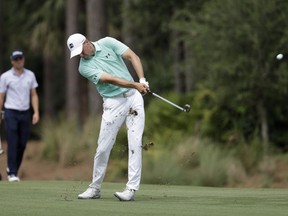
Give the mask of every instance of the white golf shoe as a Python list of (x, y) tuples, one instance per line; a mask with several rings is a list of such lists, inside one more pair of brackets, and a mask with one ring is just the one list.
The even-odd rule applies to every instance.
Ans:
[(19, 182), (20, 180), (20, 178), (12, 174), (13, 175), (8, 175), (8, 181), (11, 182)]
[(126, 189), (122, 192), (115, 192), (114, 196), (118, 198), (121, 201), (134, 201), (134, 198), (135, 190), (131, 189)]
[(78, 195), (78, 199), (99, 199), (101, 196), (100, 190), (95, 188), (89, 187), (86, 191)]

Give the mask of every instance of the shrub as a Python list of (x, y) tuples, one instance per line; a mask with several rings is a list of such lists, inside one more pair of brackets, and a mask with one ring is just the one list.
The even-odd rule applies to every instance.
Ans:
[(43, 135), (42, 139), (43, 141), (42, 158), (46, 159), (59, 162), (61, 166), (70, 165), (74, 163), (77, 162), (77, 153), (79, 152), (81, 143), (81, 133), (78, 127), (76, 122), (72, 119), (63, 119), (58, 120), (46, 120), (42, 127)]

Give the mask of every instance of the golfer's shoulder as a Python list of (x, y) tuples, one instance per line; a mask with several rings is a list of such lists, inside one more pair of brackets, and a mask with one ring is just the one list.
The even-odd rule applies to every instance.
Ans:
[(108, 46), (106, 47), (113, 46), (117, 45), (121, 43), (120, 41), (112, 37), (108, 36), (106, 37), (105, 37), (97, 41), (100, 46), (102, 45), (103, 46)]
[(104, 37), (98, 40), (97, 42), (100, 43), (107, 43), (116, 41), (117, 39), (114, 38), (109, 36), (105, 36), (107, 37)]

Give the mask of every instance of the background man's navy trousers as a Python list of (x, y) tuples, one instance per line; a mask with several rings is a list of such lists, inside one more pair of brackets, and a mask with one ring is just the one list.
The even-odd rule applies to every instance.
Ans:
[(25, 111), (21, 111), (9, 109), (5, 109), (4, 116), (5, 126), (6, 130), (7, 148), (7, 162), (8, 166), (7, 169), (7, 175), (12, 175), (13, 174), (17, 176), (23, 157), (26, 146), (30, 135), (31, 119), (30, 110)]

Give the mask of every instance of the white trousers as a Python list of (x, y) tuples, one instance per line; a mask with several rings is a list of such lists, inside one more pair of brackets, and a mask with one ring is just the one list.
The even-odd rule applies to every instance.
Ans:
[(145, 121), (144, 104), (142, 95), (137, 91), (133, 89), (134, 94), (127, 96), (122, 96), (111, 98), (104, 98), (103, 108), (104, 110), (102, 117), (101, 126), (98, 141), (98, 145), (94, 159), (93, 176), (90, 186), (91, 187), (100, 189), (104, 178), (111, 150), (116, 140), (116, 137), (123, 123), (126, 122), (128, 141), (128, 180), (126, 187), (130, 189), (138, 190), (140, 185), (142, 162), (142, 136), (143, 134)]

